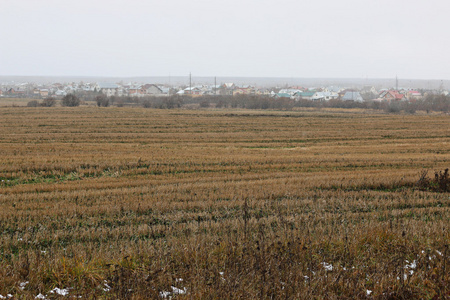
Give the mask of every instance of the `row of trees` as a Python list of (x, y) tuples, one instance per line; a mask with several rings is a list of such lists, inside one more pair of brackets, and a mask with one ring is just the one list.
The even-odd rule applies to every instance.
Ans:
[(413, 101), (393, 101), (389, 102), (385, 101), (371, 101), (359, 102), (338, 100), (334, 100), (319, 102), (308, 100), (301, 100), (295, 103), (295, 107), (322, 107), (345, 108), (360, 108), (382, 110), (394, 113), (402, 111), (409, 113), (414, 113), (419, 110), (428, 112), (431, 111), (450, 112), (450, 97), (443, 95), (429, 95), (422, 99)]
[[(64, 96), (61, 101), (61, 105), (67, 107), (76, 107), (80, 105), (82, 100), (78, 97), (72, 94), (67, 94), (69, 95)], [(52, 107), (56, 105), (56, 100), (51, 97), (47, 97), (49, 98), (45, 98), (42, 102), (40, 102), (36, 100), (29, 101), (27, 104), (28, 107)], [(108, 102), (109, 104), (109, 99), (105, 96), (99, 96), (101, 100), (100, 101), (101, 104), (98, 104), (98, 106), (109, 106), (107, 105), (100, 105), (103, 104), (105, 100), (107, 104)], [(98, 100), (97, 103), (99, 103)]]
[(28, 107), (52, 107), (56, 105), (56, 100), (52, 98), (47, 98), (40, 102), (36, 100), (29, 101), (27, 104)]
[[(142, 98), (130, 97), (108, 97), (104, 95), (98, 95), (94, 99), (98, 107), (106, 107), (113, 105), (120, 107), (125, 106), (140, 106), (146, 108), (171, 109), (185, 107), (199, 107), (206, 108), (210, 107), (221, 108), (267, 109), (286, 110), (291, 110), (295, 107), (338, 108), (358, 108), (382, 110), (393, 113), (403, 111), (414, 114), (417, 110), (432, 111), (450, 112), (450, 97), (443, 95), (428, 95), (424, 99), (413, 101), (401, 101), (387, 102), (371, 101), (359, 102), (339, 100), (321, 101), (316, 101), (301, 99), (297, 101), (287, 98), (274, 98), (266, 96), (243, 95), (235, 96), (209, 96), (197, 97), (181, 96), (159, 97), (146, 97)], [(72, 107), (79, 106), (82, 102), (80, 98), (72, 94), (67, 94), (61, 101), (61, 106)], [(34, 107), (50, 107), (55, 106), (56, 100), (52, 98), (47, 98), (40, 102), (34, 100), (29, 102), (27, 106)]]

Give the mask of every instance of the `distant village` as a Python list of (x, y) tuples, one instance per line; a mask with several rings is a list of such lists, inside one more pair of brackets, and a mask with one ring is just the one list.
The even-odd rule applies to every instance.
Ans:
[(239, 85), (232, 83), (226, 83), (214, 85), (171, 86), (166, 84), (132, 83), (83, 82), (39, 84), (25, 82), (19, 83), (0, 83), (0, 97), (43, 99), (50, 97), (60, 99), (69, 94), (82, 95), (104, 95), (110, 97), (159, 97), (180, 95), (196, 97), (220, 95), (224, 96), (255, 95), (296, 100), (327, 101), (337, 99), (359, 102), (370, 101), (400, 101), (404, 100), (411, 101), (419, 100), (428, 95), (434, 95), (441, 94), (447, 96), (450, 92), (442, 88), (435, 90), (428, 90), (397, 87), (393, 88), (377, 88), (373, 86), (365, 86), (359, 89), (334, 86), (314, 87), (291, 86), (264, 88), (248, 85)]

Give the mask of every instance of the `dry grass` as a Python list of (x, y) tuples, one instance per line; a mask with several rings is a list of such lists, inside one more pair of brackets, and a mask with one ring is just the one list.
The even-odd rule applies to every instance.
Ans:
[[(122, 108), (1, 108), (0, 113), (0, 295), (11, 294), (18, 298), (33, 298), (39, 293), (55, 297), (49, 291), (54, 288), (71, 288), (68, 295), (92, 298), (121, 298), (140, 299), (157, 298), (167, 292), (179, 299), (343, 298), (406, 299), (410, 298), (445, 299), (450, 297), (449, 248), (449, 194), (415, 188), (422, 170), (438, 171), (447, 168), (450, 156), (449, 116), (407, 116), (308, 110), (291, 112), (227, 111), (175, 111)], [(172, 286), (184, 290), (186, 294), (173, 295)], [(20, 283), (27, 281), (27, 285), (21, 290)]]
[(0, 107), (26, 107), (28, 102), (36, 99), (22, 98), (10, 98), (0, 97)]

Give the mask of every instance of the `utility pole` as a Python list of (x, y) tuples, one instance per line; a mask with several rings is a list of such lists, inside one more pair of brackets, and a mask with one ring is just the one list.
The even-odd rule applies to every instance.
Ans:
[(189, 75), (189, 87), (190, 93), (192, 96), (192, 83), (191, 72)]
[(214, 79), (214, 95), (216, 95), (217, 84), (216, 83), (216, 76)]
[(398, 78), (396, 74), (396, 91), (398, 91)]

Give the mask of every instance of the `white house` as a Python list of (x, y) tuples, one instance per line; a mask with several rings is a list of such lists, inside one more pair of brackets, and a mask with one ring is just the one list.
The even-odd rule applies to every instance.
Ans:
[(364, 101), (362, 97), (359, 92), (353, 91), (347, 91), (344, 95), (342, 99), (343, 100), (359, 102), (363, 102)]
[(313, 96), (312, 95), (311, 100), (318, 101), (328, 101), (333, 99), (337, 99), (338, 98), (338, 94), (335, 92), (315, 92)]
[(104, 94), (109, 97), (118, 95), (118, 91), (119, 87), (117, 84), (113, 83), (97, 83), (93, 89)]
[(141, 87), (145, 95), (149, 95), (153, 96), (163, 94), (163, 91), (157, 86), (153, 84), (146, 84)]

